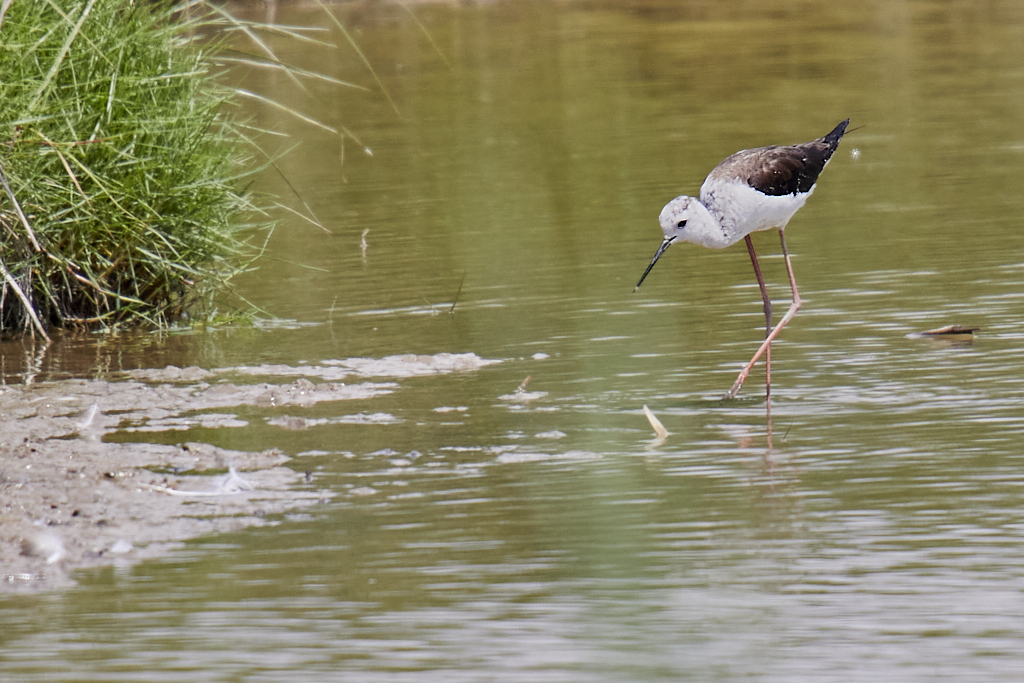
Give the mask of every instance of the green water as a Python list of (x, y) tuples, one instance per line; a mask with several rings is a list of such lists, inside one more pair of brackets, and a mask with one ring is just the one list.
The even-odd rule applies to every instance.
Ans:
[[(4, 680), (375, 681), (1018, 681), (1024, 653), (1024, 230), (1024, 7), (1012, 2), (518, 2), (409, 6), (428, 33), (399, 5), (356, 3), (335, 8), (394, 100), (394, 108), (337, 29), (324, 34), (338, 49), (274, 39), (281, 60), (367, 86), (368, 92), (312, 83), (306, 92), (267, 70), (235, 74), (250, 89), (278, 96), (329, 126), (349, 129), (344, 139), (253, 103), (257, 124), (287, 130), (300, 145), (280, 165), (330, 233), (290, 216), (275, 230), (260, 270), (241, 281), (239, 293), (290, 324), (132, 342), (68, 339), (35, 360), (8, 344), (1, 360), (9, 382), (31, 367), (43, 378), (98, 375), (138, 366), (296, 364), (402, 353), (470, 352), (502, 362), (471, 373), (401, 380), (400, 391), (360, 403), (287, 412), (325, 418), (359, 411), (391, 413), (394, 425), (330, 424), (294, 433), (266, 425), (274, 410), (247, 412), (250, 427), (161, 436), (243, 449), (281, 448), (338, 495), (334, 501), (270, 527), (193, 542), (164, 560), (80, 575), (80, 587), (60, 594), (0, 599), (0, 675)], [(635, 295), (632, 289), (661, 239), (657, 213), (675, 194), (694, 193), (714, 164), (739, 148), (811, 140), (848, 116), (854, 127), (786, 233), (805, 307), (773, 348), (772, 448), (768, 448), (762, 370), (754, 371), (739, 402), (718, 402), (763, 335), (760, 300), (745, 250), (673, 246)], [(780, 314), (789, 295), (776, 238), (767, 233), (754, 236)], [(906, 337), (947, 323), (982, 327), (973, 344), (950, 344)], [(275, 16), (282, 24), (329, 24), (319, 8), (283, 5)], [(654, 409), (673, 435), (657, 445), (640, 408)], [(505, 399), (528, 375), (532, 401)], [(289, 190), (268, 173), (263, 188)]]

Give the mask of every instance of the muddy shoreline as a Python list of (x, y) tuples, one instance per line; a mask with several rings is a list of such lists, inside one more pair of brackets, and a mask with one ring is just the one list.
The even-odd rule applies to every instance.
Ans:
[[(254, 452), (230, 451), (206, 444), (107, 443), (102, 437), (116, 431), (135, 432), (185, 430), (193, 426), (240, 426), (231, 408), (247, 405), (265, 407), (309, 406), (320, 402), (370, 398), (394, 391), (399, 385), (389, 381), (363, 381), (353, 384), (325, 380), (408, 377), (474, 369), (488, 363), (471, 354), (346, 360), (304, 367), (268, 366), (213, 370), (171, 367), (131, 372), (123, 381), (83, 380), (0, 387), (0, 591), (50, 590), (75, 584), (71, 573), (79, 569), (159, 557), (189, 538), (273, 523), (272, 516), (328, 501), (334, 493), (318, 488), (309, 475), (284, 465), (291, 459), (276, 449)], [(245, 384), (228, 380), (255, 374), (296, 380), (282, 384)], [(364, 416), (370, 421), (391, 417), (374, 415)]]

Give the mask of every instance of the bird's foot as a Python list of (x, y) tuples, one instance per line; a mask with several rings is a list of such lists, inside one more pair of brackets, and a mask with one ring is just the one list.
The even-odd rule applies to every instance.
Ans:
[(726, 393), (723, 397), (723, 400), (731, 400), (736, 399), (741, 388), (743, 383), (743, 379), (738, 379), (730, 389)]

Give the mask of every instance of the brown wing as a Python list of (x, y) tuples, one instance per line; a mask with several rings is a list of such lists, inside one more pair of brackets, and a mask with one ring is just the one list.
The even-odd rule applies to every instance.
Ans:
[(726, 180), (740, 180), (766, 195), (779, 196), (809, 192), (837, 147), (850, 120), (846, 120), (839, 124), (831, 133), (815, 141), (791, 146), (773, 146), (740, 151), (726, 159), (714, 169), (709, 176)]

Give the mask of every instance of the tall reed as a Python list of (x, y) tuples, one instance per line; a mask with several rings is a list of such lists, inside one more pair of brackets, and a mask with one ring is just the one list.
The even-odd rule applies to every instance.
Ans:
[(220, 84), (214, 58), (219, 46), (210, 29), (224, 17), (198, 0), (178, 5), (159, 0), (12, 0), (0, 25), (0, 224), (0, 333), (27, 331), (44, 336), (49, 327), (165, 324), (210, 301), (243, 266), (253, 250), (241, 237), (253, 218), (264, 221), (246, 191), (247, 178), (261, 164), (236, 119), (231, 90)]

